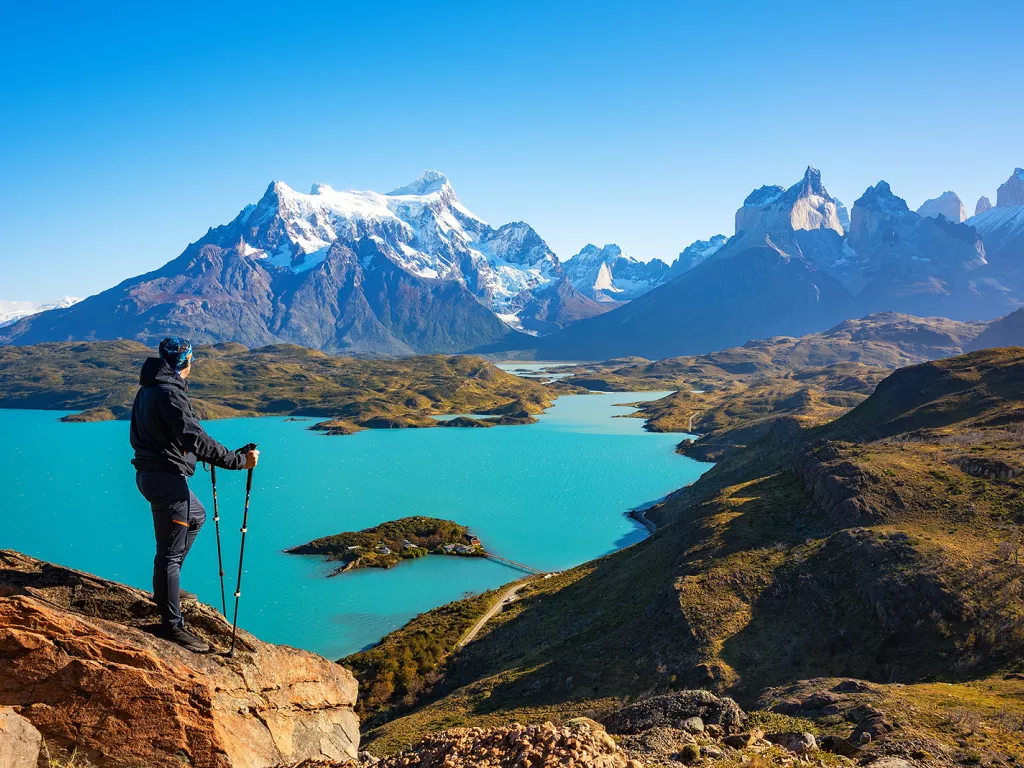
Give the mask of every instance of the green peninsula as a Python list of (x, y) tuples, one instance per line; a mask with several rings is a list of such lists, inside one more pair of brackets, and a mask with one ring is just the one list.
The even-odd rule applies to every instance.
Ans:
[(332, 575), (363, 567), (391, 568), (404, 559), (412, 559), (431, 554), (476, 557), (485, 557), (485, 551), (479, 539), (469, 533), (468, 528), (452, 521), (422, 516), (413, 516), (386, 522), (360, 531), (346, 532), (317, 539), (304, 545), (288, 549), (288, 554), (315, 555), (326, 556), (329, 561), (343, 563)]
[[(442, 426), (430, 416), (472, 413), (496, 417), (492, 424), (529, 423), (560, 394), (573, 388), (556, 388), (509, 374), (479, 357), (430, 355), (399, 359), (365, 359), (331, 356), (319, 351), (291, 345), (277, 345), (250, 350), (239, 344), (226, 343), (196, 348), (196, 366), (189, 380), (190, 395), (198, 416), (205, 419), (268, 415), (306, 416), (330, 419), (330, 434), (346, 434), (363, 429)], [(50, 343), (27, 346), (0, 346), (0, 408), (75, 410), (83, 412), (63, 417), (67, 421), (93, 421), (129, 418), (142, 362), (155, 351), (139, 342), (121, 341)]]

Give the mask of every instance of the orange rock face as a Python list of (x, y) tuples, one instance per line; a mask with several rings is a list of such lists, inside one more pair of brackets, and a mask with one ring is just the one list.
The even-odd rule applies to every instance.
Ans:
[[(308, 759), (344, 760), (357, 755), (358, 721), (352, 710), (358, 685), (347, 670), (312, 653), (263, 643), (244, 632), (233, 660), (216, 653), (197, 655), (155, 637), (155, 609), (144, 592), (7, 551), (0, 551), (0, 706), (13, 706), (53, 743), (75, 747), (99, 768), (183, 768), (261, 768)], [(200, 605), (185, 609), (190, 629), (216, 647), (225, 647), (231, 629), (213, 609)]]

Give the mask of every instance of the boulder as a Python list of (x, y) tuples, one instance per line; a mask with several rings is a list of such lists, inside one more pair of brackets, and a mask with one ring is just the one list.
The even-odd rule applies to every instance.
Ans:
[[(77, 748), (79, 754), (104, 768), (180, 768), (184, 763), (194, 768), (261, 768), (310, 759), (345, 760), (357, 756), (359, 738), (358, 721), (353, 711), (358, 686), (349, 671), (312, 653), (262, 642), (241, 631), (234, 659), (215, 653), (197, 655), (153, 635), (158, 619), (148, 593), (6, 550), (0, 550), (0, 705), (14, 705), (53, 744)], [(226, 649), (231, 627), (210, 607), (197, 604), (184, 608), (190, 629), (217, 648)]]
[(766, 740), (798, 755), (802, 755), (819, 750), (817, 742), (813, 734), (806, 732), (783, 732), (779, 733), (772, 733), (765, 736)]
[(609, 732), (621, 734), (636, 734), (657, 727), (668, 727), (679, 728), (687, 718), (700, 718), (703, 724), (712, 724), (722, 727), (725, 733), (734, 733), (742, 730), (747, 721), (747, 716), (732, 699), (718, 696), (704, 690), (685, 690), (649, 698), (621, 709), (604, 720)]
[(703, 721), (700, 717), (688, 717), (680, 723), (680, 728), (685, 731), (691, 734), (696, 735), (702, 734), (705, 729)]
[(25, 718), (16, 713), (12, 708), (0, 708), (0, 765), (4, 768), (36, 768), (39, 759), (42, 739), (38, 730)]
[(859, 752), (859, 748), (848, 740), (839, 736), (831, 735), (826, 735), (820, 740), (819, 744), (820, 748), (826, 751), (846, 757), (851, 757), (855, 755)]
[(848, 693), (869, 693), (875, 691), (875, 687), (864, 681), (852, 679), (848, 679), (842, 681), (832, 688), (833, 692)]

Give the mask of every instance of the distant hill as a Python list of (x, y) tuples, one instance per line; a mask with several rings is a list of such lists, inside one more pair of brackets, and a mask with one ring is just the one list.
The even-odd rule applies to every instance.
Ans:
[(983, 332), (979, 335), (967, 346), (967, 350), (972, 351), (988, 348), (1015, 346), (1024, 346), (1024, 308), (1014, 312), (989, 324)]

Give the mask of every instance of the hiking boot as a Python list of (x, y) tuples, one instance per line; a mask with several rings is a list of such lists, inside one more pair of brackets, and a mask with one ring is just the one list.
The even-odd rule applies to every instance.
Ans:
[(172, 629), (164, 629), (161, 633), (161, 637), (166, 640), (173, 642), (195, 653), (205, 653), (210, 651), (210, 646), (198, 638), (194, 636), (182, 627), (177, 627)]

